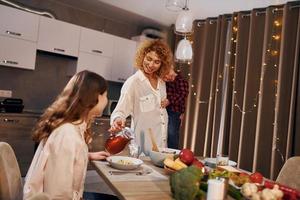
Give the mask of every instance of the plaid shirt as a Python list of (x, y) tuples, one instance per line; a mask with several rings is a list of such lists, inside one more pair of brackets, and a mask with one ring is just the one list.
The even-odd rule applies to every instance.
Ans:
[(189, 92), (189, 86), (188, 81), (187, 81), (179, 74), (178, 74), (173, 82), (168, 82), (166, 83), (167, 95), (167, 99), (168, 99), (170, 103), (168, 107), (170, 109), (175, 112), (184, 113), (185, 109), (185, 102)]

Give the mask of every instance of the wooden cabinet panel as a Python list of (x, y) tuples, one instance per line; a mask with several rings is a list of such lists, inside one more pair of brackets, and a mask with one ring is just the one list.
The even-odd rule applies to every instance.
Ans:
[(35, 69), (36, 51), (36, 43), (24, 40), (17, 39), (3, 36), (0, 36), (0, 64), (3, 65), (13, 67), (28, 69), (32, 69), (31, 70)]
[(49, 18), (45, 17), (40, 17), (40, 25), (39, 29), (38, 46), (37, 44), (38, 49), (47, 51), (60, 54), (72, 56), (77, 57), (78, 55), (80, 35), (80, 27), (75, 25)]
[(136, 52), (136, 42), (134, 41), (118, 37), (114, 37), (114, 53), (113, 57), (112, 74), (112, 81), (121, 82), (125, 82), (127, 78), (131, 76), (133, 73), (134, 64), (134, 60)]
[(102, 56), (111, 57), (113, 56), (113, 36), (108, 34), (90, 29), (85, 28), (81, 28), (80, 47), (80, 51)]
[(16, 155), (21, 172), (21, 176), (25, 176), (29, 168), (34, 155), (34, 143), (31, 138), (32, 131), (37, 121), (38, 117), (25, 117), (5, 115), (0, 117), (0, 141), (6, 142), (11, 145)]
[(110, 80), (111, 78), (111, 72), (112, 60), (111, 58), (99, 55), (94, 55), (89, 53), (81, 52), (80, 51), (77, 65), (77, 72), (84, 70), (89, 70), (94, 72), (97, 73), (105, 78), (105, 79)]
[(34, 14), (9, 7), (1, 5), (0, 6), (0, 34), (6, 36), (27, 40), (35, 42), (37, 41), (38, 31), (39, 20), (39, 16)]

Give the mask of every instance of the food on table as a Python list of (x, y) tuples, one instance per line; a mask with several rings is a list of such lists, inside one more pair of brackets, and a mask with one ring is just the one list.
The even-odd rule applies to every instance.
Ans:
[(208, 176), (209, 176), (209, 179), (214, 179), (218, 177), (227, 178), (229, 178), (230, 174), (231, 173), (225, 170), (220, 170), (216, 168), (217, 169), (214, 169), (210, 172)]
[(182, 170), (176, 173), (173, 173), (170, 177), (170, 185), (172, 194), (174, 199), (179, 200), (190, 200), (199, 199), (203, 196), (204, 192), (199, 189), (200, 184), (200, 179), (201, 181), (203, 175), (202, 170), (194, 166), (190, 166), (190, 167), (182, 169)]
[(259, 191), (258, 188), (255, 183), (245, 183), (242, 187), (241, 192), (243, 195), (249, 199), (254, 200), (278, 200), (283, 198), (283, 192), (280, 190), (278, 185), (275, 185), (273, 189), (265, 188), (263, 190)]
[(235, 185), (239, 187), (246, 183), (249, 183), (250, 181), (249, 175), (245, 173), (238, 173), (240, 174), (234, 173), (230, 173), (229, 176), (230, 179), (234, 184)]
[(267, 180), (265, 180), (264, 183), (264, 187), (266, 188), (273, 189), (275, 185), (278, 185), (279, 189), (284, 193), (284, 195), (283, 199), (294, 200), (299, 200), (300, 198), (300, 191), (297, 191), (297, 190), (281, 184)]
[(126, 165), (130, 165), (135, 164), (131, 161), (129, 160), (125, 160), (121, 159), (116, 162), (119, 164)]
[(180, 160), (186, 164), (187, 165), (193, 164), (192, 163), (194, 160), (194, 154), (191, 150), (187, 149), (182, 149), (179, 154), (179, 156)]
[(248, 183), (248, 182), (244, 184), (243, 184), (241, 189), (241, 193), (246, 197), (249, 198), (253, 196), (254, 194), (258, 192), (258, 186), (257, 188), (256, 184), (252, 183)]
[(192, 163), (192, 165), (197, 167), (201, 169), (205, 167), (203, 163), (201, 162), (196, 158), (195, 157)]
[(170, 158), (166, 158), (164, 161), (164, 165), (172, 169), (176, 170), (180, 170), (187, 167), (184, 163), (179, 160), (179, 159), (178, 157), (175, 161)]
[(261, 184), (263, 181), (263, 177), (261, 173), (257, 172), (256, 172), (252, 174), (251, 173), (250, 178), (251, 182)]

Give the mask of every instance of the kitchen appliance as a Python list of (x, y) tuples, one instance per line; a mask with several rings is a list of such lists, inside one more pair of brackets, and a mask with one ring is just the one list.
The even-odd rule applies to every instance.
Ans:
[(3, 100), (0, 104), (1, 111), (3, 111), (9, 113), (20, 113), (22, 112), (24, 107), (23, 102), (23, 100), (22, 99), (14, 98), (7, 98)]
[(108, 116), (110, 116), (115, 108), (118, 102), (117, 100), (108, 100), (108, 103), (106, 107), (103, 112), (103, 115)]

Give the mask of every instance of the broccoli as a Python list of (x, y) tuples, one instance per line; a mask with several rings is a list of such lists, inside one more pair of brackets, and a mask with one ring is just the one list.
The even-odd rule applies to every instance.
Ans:
[(170, 176), (170, 181), (171, 191), (173, 195), (173, 198), (177, 200), (189, 200), (200, 199), (200, 198), (203, 194), (199, 187), (203, 174), (201, 170), (201, 169), (198, 168), (194, 166), (189, 166), (191, 167), (185, 168), (175, 173)]

